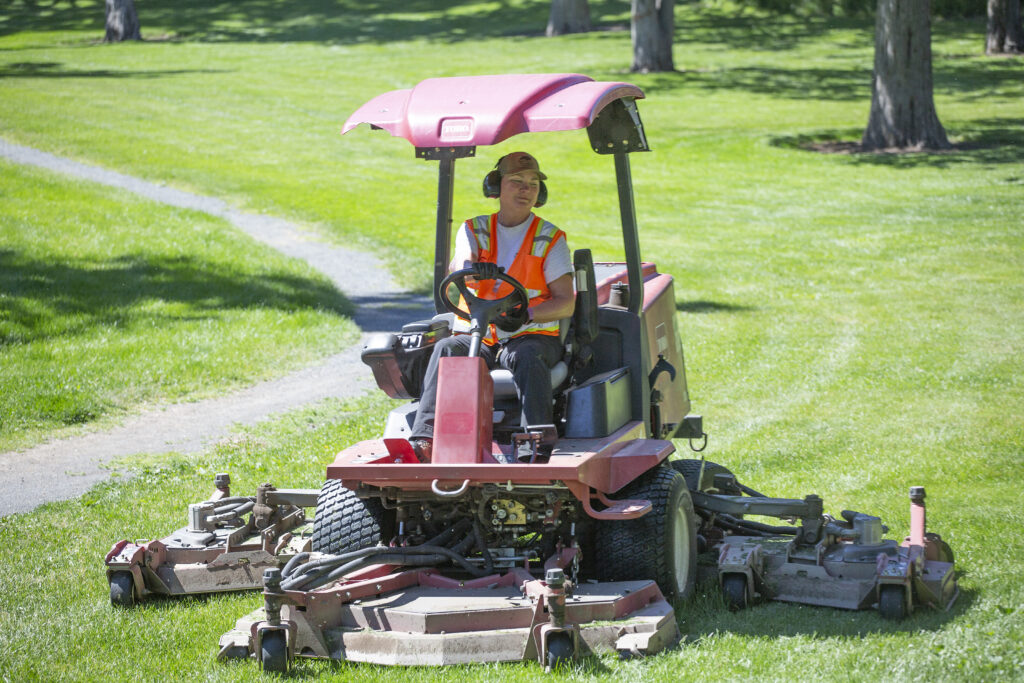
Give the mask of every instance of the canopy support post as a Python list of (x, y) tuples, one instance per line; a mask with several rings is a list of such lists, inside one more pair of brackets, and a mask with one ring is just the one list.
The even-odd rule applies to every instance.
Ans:
[(440, 161), (439, 168), (436, 217), (434, 263), (433, 294), (436, 312), (442, 314), (445, 310), (439, 289), (441, 281), (447, 276), (449, 263), (451, 256), (451, 231), (453, 220), (453, 200), (455, 165), (456, 159), (475, 156), (475, 146), (471, 147), (437, 147), (416, 149), (416, 156), (423, 159)]
[(641, 258), (629, 157), (627, 151), (615, 151), (614, 157), (618, 192), (629, 288), (629, 301), (628, 310), (639, 316), (642, 308), (644, 293)]

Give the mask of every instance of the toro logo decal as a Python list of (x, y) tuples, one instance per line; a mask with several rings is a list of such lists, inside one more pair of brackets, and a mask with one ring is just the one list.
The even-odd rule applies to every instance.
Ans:
[(440, 124), (440, 140), (445, 141), (466, 141), (472, 139), (474, 130), (474, 119), (465, 117), (447, 118), (442, 120)]

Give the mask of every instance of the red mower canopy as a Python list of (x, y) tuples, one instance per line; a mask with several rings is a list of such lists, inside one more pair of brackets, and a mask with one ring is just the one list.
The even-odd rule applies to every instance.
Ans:
[(370, 100), (348, 118), (342, 132), (346, 133), (362, 123), (386, 130), (393, 136), (405, 138), (417, 148), (494, 145), (520, 133), (574, 130), (589, 127), (603, 109), (616, 100), (644, 98), (644, 94), (637, 86), (622, 82), (599, 82), (580, 74), (514, 74), (426, 79), (412, 88), (387, 92)]

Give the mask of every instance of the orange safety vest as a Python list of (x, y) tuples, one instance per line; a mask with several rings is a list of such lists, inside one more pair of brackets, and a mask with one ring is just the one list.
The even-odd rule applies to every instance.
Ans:
[[(556, 241), (564, 237), (564, 233), (552, 224), (535, 216), (524, 236), (520, 249), (506, 273), (521, 283), (527, 291), (530, 307), (551, 298), (544, 273), (544, 260)], [(477, 245), (477, 261), (496, 263), (497, 231), (497, 213), (487, 216), (479, 216), (468, 222)], [(491, 346), (501, 341), (526, 334), (559, 335), (560, 322), (556, 320), (542, 323), (528, 323), (511, 334), (498, 329), (492, 324), (483, 342)], [(498, 287), (487, 287), (485, 292), (477, 292), (477, 296), (486, 299), (498, 299), (511, 293), (515, 289), (508, 283), (501, 280)]]

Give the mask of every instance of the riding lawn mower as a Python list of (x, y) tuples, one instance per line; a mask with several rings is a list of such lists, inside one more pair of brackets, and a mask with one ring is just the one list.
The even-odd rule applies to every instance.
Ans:
[[(350, 445), (328, 466), (321, 490), (280, 489), (264, 483), (253, 496), (232, 496), (228, 474), (217, 475), (214, 494), (189, 508), (187, 525), (161, 540), (116, 543), (106, 558), (112, 604), (127, 607), (152, 597), (262, 588), (263, 604), (220, 639), (220, 657), (253, 657), (267, 670), (285, 671), (301, 656), (387, 664), (428, 665), (532, 659), (550, 667), (609, 647), (628, 657), (672, 647), (680, 638), (673, 604), (684, 608), (698, 578), (717, 581), (730, 610), (772, 599), (846, 609), (877, 609), (882, 618), (900, 619), (921, 605), (947, 610), (958, 595), (951, 548), (926, 528), (923, 488), (911, 488), (911, 535), (902, 542), (883, 538), (887, 529), (877, 517), (852, 511), (831, 517), (818, 496), (789, 499), (767, 497), (742, 483), (724, 466), (699, 458), (678, 459), (673, 438), (700, 452), (708, 440), (700, 416), (691, 414), (672, 277), (641, 259), (629, 155), (650, 150), (637, 106), (643, 91), (627, 82), (598, 82), (578, 74), (438, 78), (373, 98), (348, 118), (343, 133), (365, 123), (413, 143), (416, 158), (439, 163), (434, 269), (435, 317), (371, 338), (361, 353), (382, 392), (407, 402), (390, 412), (380, 438)], [(509, 371), (489, 369), (476, 352), (487, 325), (526, 305), (528, 293), (511, 276), (498, 274), (513, 290), (501, 300), (478, 298), (467, 284), (472, 270), (449, 271), (455, 162), (520, 133), (585, 129), (593, 152), (612, 158), (616, 175), (625, 261), (595, 263), (587, 249), (574, 252), (576, 312), (560, 326), (564, 356), (552, 369), (554, 424), (526, 425)], [(421, 463), (409, 442), (425, 367), (435, 343), (454, 333), (454, 318), (470, 321), (471, 355), (440, 363), (432, 461)]]

